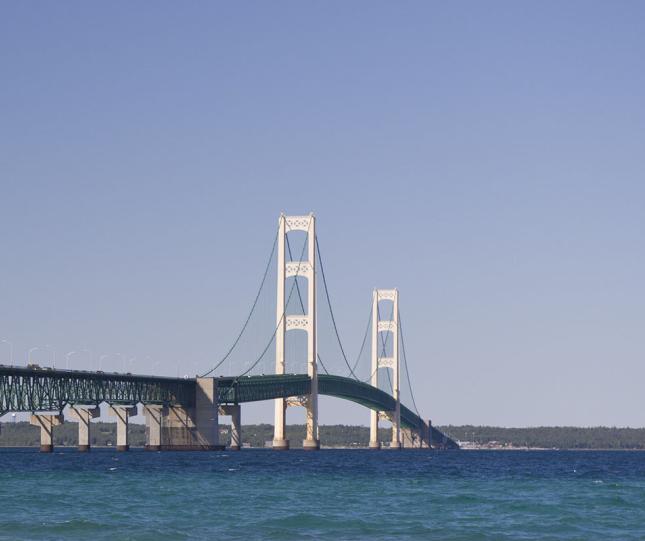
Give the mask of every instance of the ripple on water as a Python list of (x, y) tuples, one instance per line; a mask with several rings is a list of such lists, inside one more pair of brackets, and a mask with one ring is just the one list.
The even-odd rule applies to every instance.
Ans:
[(146, 453), (135, 451), (116, 456), (113, 450), (95, 450), (87, 455), (68, 450), (45, 456), (33, 450), (5, 452), (0, 450), (0, 489), (3, 500), (0, 539), (339, 539), (388, 539), (495, 540), (499, 539), (626, 540), (645, 539), (645, 455), (641, 453), (481, 452), (426, 452), (376, 453), (365, 451), (337, 451), (273, 453), (265, 450), (245, 450), (239, 453)]

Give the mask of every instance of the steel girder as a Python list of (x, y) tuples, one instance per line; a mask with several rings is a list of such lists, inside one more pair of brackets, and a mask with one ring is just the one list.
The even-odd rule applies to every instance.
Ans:
[(137, 376), (129, 374), (111, 374), (100, 372), (70, 371), (26, 367), (0, 366), (0, 414), (10, 412), (61, 411), (68, 404), (98, 404), (102, 402), (115, 403), (155, 403), (192, 405), (195, 396), (195, 381), (149, 376)]

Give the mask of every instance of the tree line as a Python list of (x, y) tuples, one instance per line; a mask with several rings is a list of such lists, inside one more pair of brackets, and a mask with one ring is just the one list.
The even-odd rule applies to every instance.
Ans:
[[(473, 442), (478, 445), (492, 445), (511, 448), (516, 447), (567, 449), (612, 449), (632, 450), (645, 449), (645, 428), (588, 427), (550, 427), (508, 428), (488, 426), (450, 426), (436, 427), (455, 440)], [(322, 425), (319, 430), (323, 446), (357, 448), (368, 446), (370, 428), (362, 426), (338, 425)], [(39, 445), (39, 428), (26, 422), (3, 422), (0, 429), (0, 446), (26, 447)], [(269, 424), (251, 424), (242, 426), (242, 442), (251, 447), (263, 447), (270, 445), (273, 435), (273, 426)], [(95, 446), (107, 446), (116, 445), (116, 423), (92, 422), (91, 444)], [(54, 444), (60, 446), (77, 446), (77, 423), (67, 422), (54, 428)], [(129, 428), (130, 445), (141, 448), (145, 442), (145, 425), (130, 423)], [(294, 448), (301, 446), (305, 433), (305, 425), (287, 425), (286, 436)], [(220, 424), (221, 441), (227, 443), (231, 437), (229, 425)], [(381, 428), (378, 433), (380, 441), (388, 441), (392, 435), (389, 429)]]

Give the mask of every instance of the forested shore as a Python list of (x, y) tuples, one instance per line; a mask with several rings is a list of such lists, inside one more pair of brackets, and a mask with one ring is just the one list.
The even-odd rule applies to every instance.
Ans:
[[(502, 449), (525, 448), (560, 449), (595, 449), (636, 450), (645, 449), (645, 428), (585, 427), (546, 427), (512, 428), (464, 425), (436, 427), (454, 439), (466, 443), (465, 447)], [(319, 430), (324, 447), (346, 447), (355, 448), (366, 447), (369, 439), (369, 428), (362, 426), (336, 425), (322, 425)], [(0, 432), (0, 447), (16, 447), (37, 446), (39, 442), (39, 429), (24, 422), (2, 422)], [(268, 424), (243, 425), (243, 444), (252, 447), (266, 447), (272, 438), (274, 428)], [(116, 443), (116, 423), (92, 422), (91, 444), (95, 446), (110, 446)], [(77, 425), (73, 422), (67, 422), (63, 425), (55, 428), (55, 446), (75, 446), (77, 442)], [(130, 424), (129, 431), (130, 442), (133, 447), (143, 446), (145, 441), (145, 426), (140, 424)], [(293, 447), (298, 447), (304, 437), (305, 425), (288, 425), (287, 436), (291, 441)], [(222, 442), (229, 442), (229, 426), (222, 423), (220, 427)], [(386, 442), (390, 437), (389, 430), (381, 428), (380, 439)]]

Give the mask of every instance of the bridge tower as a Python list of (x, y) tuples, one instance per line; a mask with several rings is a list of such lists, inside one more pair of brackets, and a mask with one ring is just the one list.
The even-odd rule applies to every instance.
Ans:
[[(380, 443), (378, 436), (378, 425), (380, 417), (392, 422), (392, 436), (390, 448), (395, 449), (401, 449), (400, 397), (399, 386), (400, 379), (399, 374), (398, 307), (398, 289), (374, 289), (373, 294), (372, 319), (372, 333), (371, 354), (372, 358), (371, 369), (371, 385), (378, 388), (378, 372), (380, 368), (388, 368), (392, 370), (392, 382), (393, 396), (395, 400), (395, 411), (371, 411), (370, 436), (369, 448), (374, 449), (380, 449)], [(389, 332), (392, 340), (392, 357), (381, 355), (379, 340), (381, 332)], [(389, 300), (393, 302), (392, 318), (388, 320), (380, 320), (378, 305), (381, 300)]]
[[(306, 438), (303, 442), (303, 448), (309, 450), (319, 449), (318, 418), (318, 393), (316, 315), (316, 252), (315, 217), (312, 213), (307, 216), (287, 216), (281, 214), (279, 220), (277, 266), (276, 349), (276, 374), (285, 374), (285, 346), (286, 330), (304, 330), (307, 334), (307, 367), (311, 382), (311, 393), (307, 396), (275, 399), (275, 416), (273, 449), (285, 450), (290, 447), (285, 435), (286, 412), (287, 406), (305, 406), (307, 413)], [(305, 277), (307, 281), (307, 313), (303, 315), (286, 315), (288, 298), (285, 298), (285, 284), (288, 277)], [(286, 262), (285, 243), (288, 232), (303, 231), (307, 234), (307, 260)]]

